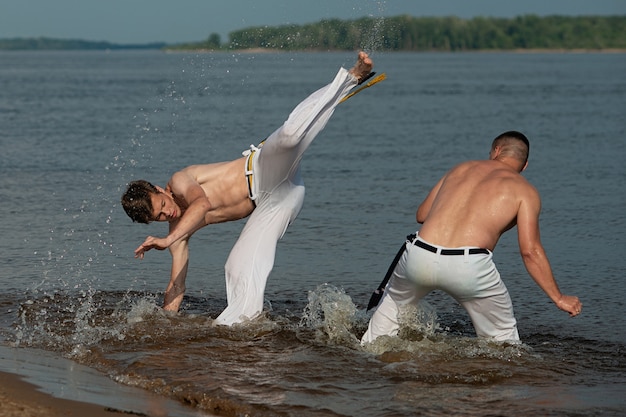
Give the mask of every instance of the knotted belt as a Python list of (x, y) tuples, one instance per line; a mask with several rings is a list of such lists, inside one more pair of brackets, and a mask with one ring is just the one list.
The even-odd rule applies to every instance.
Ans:
[(248, 187), (248, 191), (249, 197), (255, 207), (256, 207), (255, 201), (257, 196), (253, 194), (253, 158), (256, 152), (259, 151), (259, 148), (251, 144), (249, 149), (242, 152), (242, 155), (247, 157), (245, 164), (245, 174)]

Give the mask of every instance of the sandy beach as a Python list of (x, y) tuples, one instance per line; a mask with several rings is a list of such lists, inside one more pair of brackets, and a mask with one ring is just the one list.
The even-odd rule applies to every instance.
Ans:
[[(19, 375), (4, 372), (0, 372), (0, 414), (4, 417), (67, 417), (78, 416), (107, 417), (123, 415), (129, 415), (127, 411), (112, 408), (99, 405), (57, 398), (39, 391), (38, 387), (22, 380)], [(146, 415), (138, 412), (131, 415)]]
[(5, 417), (36, 417), (76, 416), (109, 417), (119, 415), (127, 415), (158, 417), (205, 417), (210, 415), (167, 398), (152, 393), (140, 388), (130, 387), (116, 382), (104, 374), (53, 353), (36, 349), (24, 348), (13, 348), (0, 344), (0, 416)]

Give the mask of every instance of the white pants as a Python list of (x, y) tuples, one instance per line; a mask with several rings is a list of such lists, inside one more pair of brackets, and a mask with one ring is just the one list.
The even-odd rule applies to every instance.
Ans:
[[(444, 291), (456, 299), (467, 311), (473, 323), (476, 333), (480, 337), (492, 338), (499, 341), (511, 340), (518, 341), (519, 337), (513, 312), (512, 303), (508, 292), (492, 259), (493, 254), (469, 254), (466, 250), (464, 255), (443, 255), (431, 252), (407, 242), (405, 251), (392, 274), (380, 304), (374, 313), (369, 323), (368, 329), (362, 338), (362, 343), (372, 342), (378, 337), (383, 335), (396, 336), (399, 329), (398, 315), (401, 307), (407, 305), (414, 305), (431, 291), (436, 289)], [(429, 244), (438, 249), (443, 248)]]
[(303, 154), (317, 135), (324, 127), (342, 98), (357, 84), (357, 78), (341, 67), (332, 83), (316, 91), (297, 106), (291, 113), (285, 123), (265, 140), (260, 150), (256, 151), (252, 163), (252, 193), (256, 206), (231, 252), (225, 266), (227, 299), (227, 308), (215, 319), (215, 324), (230, 325), (258, 316), (263, 311), (264, 291), (268, 277), (273, 267), (277, 243), (301, 210), (305, 193), (304, 184), (300, 174), (300, 162)]

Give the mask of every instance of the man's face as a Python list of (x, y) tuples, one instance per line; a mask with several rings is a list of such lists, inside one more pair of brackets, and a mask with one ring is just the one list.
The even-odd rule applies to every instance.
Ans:
[(153, 220), (159, 222), (167, 221), (170, 222), (180, 217), (181, 213), (180, 207), (175, 202), (169, 193), (162, 192), (151, 194), (151, 199), (153, 210)]

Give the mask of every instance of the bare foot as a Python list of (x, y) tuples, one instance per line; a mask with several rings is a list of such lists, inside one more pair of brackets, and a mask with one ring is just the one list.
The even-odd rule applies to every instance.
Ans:
[(349, 72), (357, 78), (359, 82), (370, 74), (373, 67), (373, 62), (369, 56), (364, 51), (360, 51), (358, 55), (358, 59), (354, 66)]

